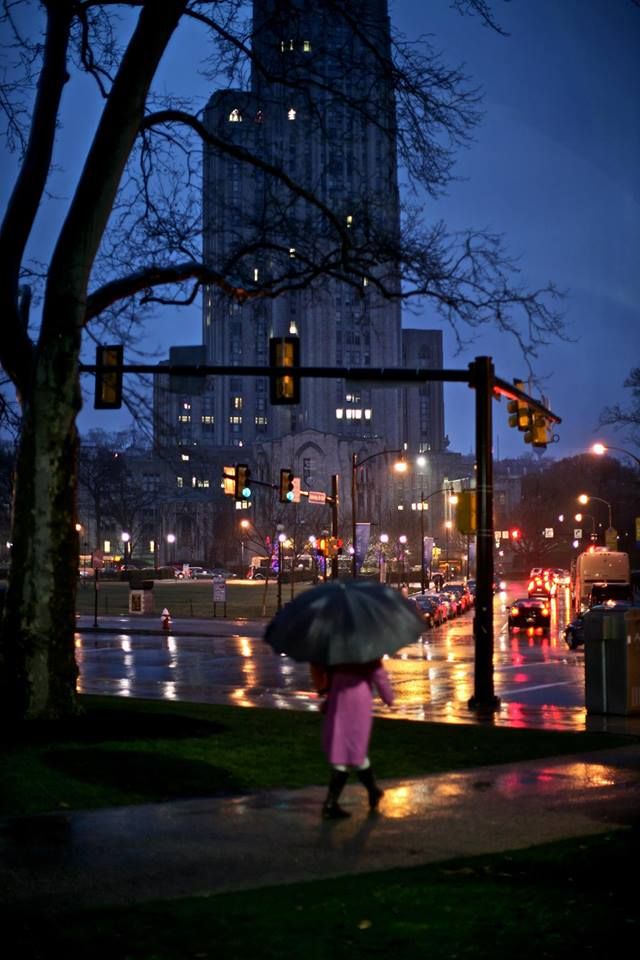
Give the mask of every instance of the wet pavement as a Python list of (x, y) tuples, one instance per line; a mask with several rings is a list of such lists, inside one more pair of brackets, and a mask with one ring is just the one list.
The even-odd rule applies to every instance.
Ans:
[(445, 861), (454, 858), (521, 848), (565, 838), (592, 835), (637, 824), (640, 811), (640, 744), (597, 753), (484, 768), (421, 778), (382, 781), (385, 791), (378, 813), (369, 814), (361, 785), (350, 782), (343, 795), (344, 806), (353, 814), (349, 820), (326, 822), (319, 815), (325, 789), (310, 787), (294, 791), (279, 790), (225, 799), (202, 799), (14, 820), (0, 824), (0, 885), (5, 903), (48, 914), (98, 905), (130, 904), (147, 900), (200, 895)]
[[(310, 688), (308, 666), (274, 654), (262, 638), (266, 622), (222, 619), (174, 620), (169, 632), (160, 631), (158, 617), (128, 616), (101, 618), (96, 631), (92, 617), (79, 616), (76, 648), (80, 674), (78, 689), (85, 693), (301, 710), (317, 710), (317, 698)], [(425, 633), (421, 641), (404, 648), (385, 661), (397, 699), (391, 712), (379, 702), (375, 706), (376, 713), (393, 718), (454, 723), (489, 723), (498, 726), (568, 730), (595, 730), (640, 734), (640, 714), (625, 716), (588, 715), (585, 706), (584, 653), (568, 650), (563, 641), (542, 635), (511, 636), (497, 621), (494, 648), (494, 685), (500, 708), (486, 716), (469, 709), (468, 702), (474, 691), (474, 650), (470, 615)]]
[[(526, 847), (559, 839), (591, 835), (637, 824), (640, 818), (640, 742), (591, 753), (382, 782), (385, 792), (378, 813), (369, 814), (363, 789), (357, 782), (349, 782), (342, 797), (351, 819), (328, 823), (319, 817), (325, 787), (259, 792), (248, 795), (1, 819), (0, 829), (0, 901), (38, 913), (55, 913), (72, 909), (221, 892), (444, 861), (454, 858)], [(77, 644), (82, 692), (317, 710), (308, 688), (306, 667), (273, 655), (261, 641), (263, 622), (211, 620), (174, 623), (169, 634), (158, 632), (157, 618), (111, 617), (94, 630), (92, 618), (79, 617)], [(387, 661), (397, 689), (402, 689), (408, 672), (416, 674), (399, 715), (428, 720), (573, 730), (596, 729), (640, 735), (640, 716), (588, 717), (584, 708), (584, 664), (580, 655), (568, 655), (558, 645), (524, 642), (522, 648), (496, 649), (497, 694), (517, 697), (486, 718), (466, 707), (472, 648), (463, 648), (463, 626), (455, 644), (445, 631)], [(556, 672), (539, 684), (534, 676), (547, 677), (545, 665)], [(441, 665), (442, 677), (428, 678)], [(524, 679), (513, 681), (514, 667)]]

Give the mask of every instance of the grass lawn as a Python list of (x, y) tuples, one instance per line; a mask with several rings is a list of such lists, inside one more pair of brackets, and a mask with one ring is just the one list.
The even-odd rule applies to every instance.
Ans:
[[(292, 788), (326, 783), (326, 765), (320, 749), (321, 716), (317, 713), (108, 697), (82, 696), (84, 715), (75, 721), (52, 725), (29, 725), (3, 744), (0, 774), (0, 814), (36, 813), (66, 809), (90, 808), (224, 794), (279, 787)], [(380, 778), (410, 776), (594, 749), (630, 742), (634, 738), (601, 733), (527, 730), (475, 725), (455, 725), (376, 718), (371, 751)]]
[[(213, 586), (211, 581), (188, 581), (156, 580), (152, 589), (154, 612), (158, 614), (167, 606), (173, 618), (207, 618), (213, 616)], [(277, 611), (277, 583), (241, 581), (241, 582), (227, 581), (226, 595), (227, 603), (226, 615), (229, 619), (271, 617)], [(97, 599), (98, 616), (109, 616), (126, 615), (129, 610), (129, 583), (105, 580), (98, 582)], [(76, 612), (87, 615), (94, 615), (96, 594), (94, 581), (88, 578), (79, 580), (76, 601)], [(286, 603), (291, 597), (291, 583), (283, 583), (281, 587), (282, 600)], [(294, 583), (294, 595), (310, 586), (310, 582)], [(223, 604), (217, 603), (217, 616), (223, 616)]]
[(636, 885), (625, 873), (640, 857), (640, 831), (635, 829), (501, 854), (398, 870), (122, 908), (106, 908), (72, 913), (53, 919), (0, 910), (5, 942), (13, 944), (12, 956), (37, 960), (56, 956), (102, 960), (177, 960), (193, 958), (224, 960), (281, 960), (286, 957), (314, 960), (362, 960), (378, 956), (390, 960), (453, 960), (495, 960), (496, 956), (532, 960), (569, 960), (575, 958), (633, 954), (637, 948), (640, 919)]
[[(379, 956), (394, 960), (513, 957), (523, 960), (600, 956), (637, 946), (640, 915), (635, 881), (627, 875), (640, 856), (640, 831), (634, 829), (501, 854), (418, 867), (213, 896), (69, 913), (56, 917), (0, 907), (4, 941), (21, 960), (44, 960), (54, 956), (117, 960), (172, 960), (214, 957), (218, 960), (281, 960), (285, 958), (357, 960)], [(321, 716), (297, 712), (100, 697), (82, 697), (84, 715), (76, 722), (46, 727), (31, 725), (3, 745), (0, 790), (3, 815), (82, 808), (326, 782), (326, 769), (319, 747)], [(372, 750), (380, 777), (409, 776), (632, 743), (635, 738), (596, 733), (571, 733), (375, 719)]]

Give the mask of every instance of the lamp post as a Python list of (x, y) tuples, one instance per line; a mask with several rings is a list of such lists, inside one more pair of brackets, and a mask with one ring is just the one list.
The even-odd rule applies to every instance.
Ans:
[(127, 570), (130, 558), (130, 544), (131, 536), (129, 532), (123, 531), (121, 537), (123, 543), (124, 565)]
[[(357, 491), (358, 487), (357, 472), (358, 468), (373, 459), (380, 456), (385, 456), (389, 454), (402, 454), (403, 450), (384, 450), (370, 455), (362, 460), (358, 461), (356, 452), (352, 453), (351, 492), (352, 520), (352, 543), (353, 547), (352, 562), (352, 577), (356, 578), (358, 574), (358, 567), (356, 545), (357, 523)], [(398, 473), (406, 470), (407, 466), (405, 460), (401, 460), (394, 464), (394, 468)]]
[(250, 521), (246, 519), (240, 520), (241, 536), (241, 557), (242, 575), (245, 576), (245, 558), (246, 540), (247, 532), (250, 526)]
[(585, 505), (592, 500), (603, 503), (607, 506), (608, 510), (608, 524), (610, 530), (613, 527), (612, 520), (612, 509), (611, 504), (607, 501), (603, 499), (598, 497), (585, 494), (581, 494), (578, 498), (578, 500), (581, 504)]
[(381, 533), (379, 538), (380, 542), (379, 565), (379, 581), (385, 583), (386, 581), (386, 556), (385, 549), (390, 537), (385, 533)]
[(601, 456), (605, 454), (610, 450), (614, 450), (622, 453), (634, 460), (639, 467), (640, 465), (640, 458), (626, 449), (597, 442), (591, 446), (590, 451), (595, 454)]
[(168, 533), (166, 537), (167, 543), (169, 546), (169, 562), (175, 562), (175, 549), (176, 535), (172, 533)]
[(591, 541), (595, 542), (596, 538), (595, 519), (593, 515), (581, 513), (577, 513), (574, 518), (576, 522), (580, 522), (584, 519), (590, 519), (591, 523)]

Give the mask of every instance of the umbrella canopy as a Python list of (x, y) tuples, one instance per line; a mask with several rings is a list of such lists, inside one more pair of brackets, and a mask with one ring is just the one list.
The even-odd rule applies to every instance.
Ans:
[(278, 653), (285, 654), (298, 661), (318, 663), (328, 665), (370, 662), (414, 642), (424, 630), (424, 623), (400, 592), (380, 583), (355, 580), (345, 581), (332, 581), (305, 591), (283, 607), (266, 627), (264, 639)]

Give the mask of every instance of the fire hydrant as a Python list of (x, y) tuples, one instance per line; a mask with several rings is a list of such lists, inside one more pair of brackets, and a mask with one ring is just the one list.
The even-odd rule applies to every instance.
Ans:
[(161, 615), (161, 625), (163, 630), (169, 630), (171, 626), (171, 618), (170, 613), (167, 608), (164, 608)]

